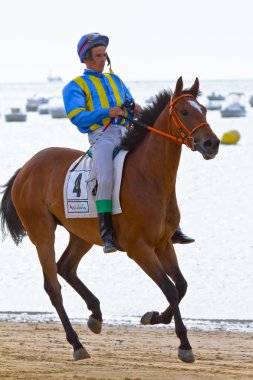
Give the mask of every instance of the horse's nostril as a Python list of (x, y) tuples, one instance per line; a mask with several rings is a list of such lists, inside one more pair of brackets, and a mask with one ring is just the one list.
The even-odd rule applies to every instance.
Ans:
[(212, 142), (209, 138), (208, 140), (206, 140), (203, 144), (204, 147), (206, 148), (210, 148), (212, 146)]
[(215, 150), (218, 149), (220, 141), (217, 139), (207, 139), (203, 144), (203, 146), (205, 149), (212, 148)]

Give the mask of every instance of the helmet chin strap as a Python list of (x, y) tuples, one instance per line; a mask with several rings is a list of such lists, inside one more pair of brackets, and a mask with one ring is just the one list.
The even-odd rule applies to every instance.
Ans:
[(108, 53), (106, 53), (107, 66), (109, 66), (109, 69), (110, 73), (114, 73), (111, 67), (111, 63), (110, 59), (108, 55)]

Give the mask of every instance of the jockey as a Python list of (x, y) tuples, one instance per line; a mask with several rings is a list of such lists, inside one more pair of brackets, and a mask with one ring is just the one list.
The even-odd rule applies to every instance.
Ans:
[[(127, 116), (129, 110), (122, 107), (126, 100), (135, 102), (132, 96), (128, 89), (120, 78), (112, 72), (109, 58), (106, 51), (109, 41), (107, 36), (96, 33), (93, 33), (82, 36), (77, 46), (77, 52), (81, 62), (85, 64), (86, 68), (83, 75), (75, 78), (66, 85), (63, 90), (63, 98), (66, 111), (69, 119), (78, 128), (81, 133), (88, 133), (89, 142), (92, 146), (92, 154), (94, 167), (98, 183), (96, 198), (96, 204), (101, 238), (104, 244), (104, 253), (115, 252), (117, 248), (113, 239), (113, 229), (111, 213), (112, 209), (113, 173), (113, 166), (112, 159), (114, 149), (119, 145), (128, 125), (127, 119), (122, 119), (122, 115)], [(176, 233), (179, 231), (179, 236), (176, 237), (175, 243), (185, 243), (195, 241), (183, 234), (179, 227)], [(98, 140), (99, 135), (103, 129), (112, 120), (112, 124)], [(110, 73), (103, 73), (106, 60), (110, 66)], [(142, 112), (141, 107), (136, 104), (133, 113), (138, 114)], [(180, 241), (180, 235), (184, 241)]]

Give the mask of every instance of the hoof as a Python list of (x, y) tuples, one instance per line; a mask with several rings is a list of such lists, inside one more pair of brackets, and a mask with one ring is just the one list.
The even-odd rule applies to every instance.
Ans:
[(183, 361), (183, 362), (192, 363), (195, 361), (195, 357), (191, 349), (186, 350), (179, 348), (178, 349), (178, 355), (179, 359)]
[(79, 349), (75, 351), (74, 350), (73, 357), (75, 361), (79, 360), (86, 359), (90, 358), (90, 356), (88, 352), (87, 352), (85, 348), (81, 348)]
[(151, 320), (153, 316), (156, 312), (154, 311), (150, 311), (152, 312), (148, 312), (143, 315), (140, 322), (141, 322), (141, 324), (145, 325), (149, 325), (151, 324)]
[(99, 321), (94, 318), (91, 316), (90, 316), (87, 322), (88, 327), (93, 333), (98, 334), (101, 332), (102, 326), (102, 321)]

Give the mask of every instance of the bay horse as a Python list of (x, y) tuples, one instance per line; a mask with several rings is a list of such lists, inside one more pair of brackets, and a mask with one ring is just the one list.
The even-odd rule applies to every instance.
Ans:
[[(177, 172), (183, 144), (200, 153), (207, 160), (214, 158), (218, 152), (219, 140), (213, 132), (206, 120), (206, 108), (196, 100), (200, 93), (198, 77), (190, 88), (183, 90), (183, 81), (181, 76), (177, 81), (174, 92), (170, 90), (161, 92), (150, 106), (145, 108), (139, 120), (143, 127), (132, 125), (122, 141), (122, 147), (129, 150), (124, 166), (120, 195), (120, 200), (123, 213), (112, 216), (118, 243), (122, 251), (127, 253), (158, 286), (164, 294), (168, 302), (168, 306), (164, 312), (146, 312), (141, 320), (141, 324), (169, 324), (174, 316), (176, 334), (180, 341), (178, 357), (183, 361), (192, 363), (195, 359), (180, 312), (179, 303), (186, 293), (187, 283), (180, 270), (171, 238), (179, 224), (180, 216), (175, 189)], [(58, 314), (66, 333), (66, 338), (73, 348), (74, 360), (89, 358), (90, 356), (80, 341), (71, 324), (63, 305), (61, 290), (57, 275), (62, 276), (76, 291), (86, 303), (91, 313), (88, 320), (88, 327), (95, 333), (100, 333), (102, 326), (102, 314), (99, 300), (77, 276), (77, 268), (80, 261), (93, 245), (103, 245), (99, 234), (97, 218), (65, 219), (63, 199), (63, 186), (66, 174), (71, 164), (82, 155), (81, 151), (65, 148), (48, 148), (39, 152), (14, 174), (5, 186), (1, 203), (1, 228), (4, 237), (7, 228), (17, 246), (27, 234), (36, 248), (44, 276), (44, 288)], [(56, 264), (54, 244), (56, 227), (60, 223), (69, 233), (69, 244)]]

